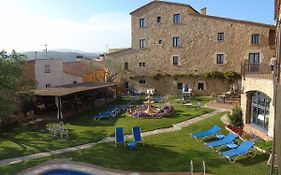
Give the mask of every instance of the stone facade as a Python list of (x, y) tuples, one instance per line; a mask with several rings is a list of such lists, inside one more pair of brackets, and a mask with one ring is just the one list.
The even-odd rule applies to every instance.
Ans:
[[(240, 68), (241, 63), (247, 61), (250, 53), (260, 53), (260, 62), (267, 63), (274, 53), (274, 47), (269, 42), (270, 33), (275, 30), (273, 26), (259, 23), (217, 17), (200, 14), (190, 6), (183, 4), (159, 1), (153, 1), (148, 4), (139, 8), (131, 13), (132, 35), (132, 48), (109, 54), (107, 59), (119, 59), (122, 63), (127, 64), (128, 69), (125, 75), (124, 80), (128, 82), (132, 77), (143, 77), (143, 79), (159, 74), (172, 76), (176, 74), (195, 74), (214, 71), (233, 71), (240, 72)], [(259, 40), (258, 44), (252, 44), (251, 41), (252, 34), (259, 34)], [(222, 64), (217, 64), (217, 58), (218, 54), (223, 54), (223, 59)], [(173, 23), (174, 14), (179, 14), (178, 23)], [(178, 46), (174, 47), (173, 44), (174, 37), (178, 37)], [(218, 40), (218, 33), (223, 33), (223, 40)], [(178, 56), (177, 64), (173, 63), (173, 56)], [(172, 86), (174, 81), (170, 81), (166, 86)], [(230, 89), (221, 88), (218, 92), (224, 91)], [(164, 86), (155, 88), (160, 88), (158, 92), (163, 90)], [(133, 82), (134, 86), (140, 82), (137, 81)], [(141, 43), (145, 48), (140, 48)], [(140, 40), (144, 40), (142, 44)]]

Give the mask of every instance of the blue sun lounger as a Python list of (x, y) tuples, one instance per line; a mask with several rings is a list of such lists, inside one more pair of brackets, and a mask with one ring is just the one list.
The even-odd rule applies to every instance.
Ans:
[(134, 140), (136, 143), (141, 142), (143, 145), (144, 147), (144, 143), (143, 140), (141, 136), (141, 131), (140, 127), (136, 126), (138, 127), (133, 127), (132, 129)]
[[(224, 151), (219, 153), (222, 157), (227, 158), (231, 163), (235, 163), (235, 161), (239, 158), (244, 155), (248, 155), (248, 154), (252, 157), (254, 157), (256, 154), (256, 150), (254, 149), (252, 149), (254, 145), (254, 142), (246, 140), (247, 141), (243, 141), (236, 149), (227, 150), (229, 151)], [(235, 157), (237, 158), (234, 158)]]
[(230, 133), (228, 135), (223, 138), (224, 139), (209, 142), (205, 143), (205, 145), (211, 148), (217, 147), (221, 147), (222, 146), (230, 143), (234, 141), (238, 136), (236, 134)]
[(116, 128), (115, 129), (115, 148), (118, 142), (119, 143), (123, 143), (125, 148), (126, 146), (126, 144), (124, 134), (124, 129), (122, 127), (118, 127)]
[(198, 132), (190, 134), (195, 138), (202, 138), (210, 136), (216, 133), (220, 130), (220, 127), (216, 125), (213, 126), (213, 127), (206, 131)]

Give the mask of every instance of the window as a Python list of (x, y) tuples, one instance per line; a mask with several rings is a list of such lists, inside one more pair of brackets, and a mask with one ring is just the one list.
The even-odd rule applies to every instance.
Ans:
[(252, 34), (251, 41), (252, 44), (259, 44), (260, 40), (259, 42), (259, 34)]
[(146, 48), (146, 46), (145, 39), (140, 39), (139, 42), (139, 47), (142, 48)]
[(248, 67), (248, 71), (251, 72), (258, 72), (259, 70), (260, 57), (260, 53), (249, 53), (248, 63), (249, 63)]
[(217, 38), (217, 40), (223, 41), (224, 39), (224, 33), (222, 32), (220, 33), (218, 33)]
[(217, 62), (216, 60), (217, 64), (224, 64), (224, 54), (217, 54)]
[(183, 83), (179, 82), (177, 84), (177, 89), (182, 90), (183, 86)]
[(139, 84), (144, 84), (142, 85), (146, 84), (146, 81), (142, 79), (140, 81), (139, 79)]
[(145, 62), (139, 62), (139, 67), (145, 67)]
[(77, 84), (77, 81), (73, 81), (73, 84)]
[(161, 23), (161, 16), (157, 16), (157, 23)]
[(173, 17), (173, 23), (176, 24), (180, 23), (181, 22), (181, 18), (180, 14), (174, 14)]
[(128, 62), (125, 62), (124, 65), (124, 69), (127, 70), (128, 70), (129, 66), (128, 67)]
[(177, 35), (177, 37), (173, 37), (173, 45), (174, 47), (178, 47), (180, 44), (180, 39)]
[(129, 83), (127, 82), (125, 82), (125, 88), (128, 89), (129, 87)]
[(179, 56), (173, 56), (173, 65), (180, 65), (180, 63)]
[(140, 18), (139, 21), (139, 26), (140, 28), (144, 28), (145, 26), (145, 18)]
[(256, 92), (258, 91), (252, 93), (250, 99), (251, 97), (250, 122), (251, 123), (252, 123), (267, 131), (268, 129), (269, 120), (270, 104), (270, 97), (260, 92)]
[(48, 83), (47, 85), (46, 83), (46, 88), (52, 87), (50, 86), (52, 85)]
[(204, 89), (204, 83), (200, 82), (198, 84), (198, 90), (199, 90), (203, 91)]
[(51, 72), (50, 69), (50, 65), (44, 65), (44, 72), (46, 73), (50, 73)]
[(162, 45), (162, 42), (164, 41), (160, 40), (158, 41), (158, 45)]

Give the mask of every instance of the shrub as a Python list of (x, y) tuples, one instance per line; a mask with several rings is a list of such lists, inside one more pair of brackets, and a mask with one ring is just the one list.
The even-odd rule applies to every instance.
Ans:
[(243, 126), (242, 110), (241, 108), (236, 108), (232, 110), (232, 114), (231, 114), (228, 116), (231, 124), (235, 127), (239, 127), (242, 128)]
[(266, 152), (271, 152), (272, 150), (272, 141), (267, 141), (261, 140), (255, 143), (257, 147), (261, 148), (262, 149), (268, 151)]

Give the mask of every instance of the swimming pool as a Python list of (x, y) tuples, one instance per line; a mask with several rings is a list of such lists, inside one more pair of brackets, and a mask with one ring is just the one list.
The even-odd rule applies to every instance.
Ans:
[(92, 174), (85, 173), (78, 171), (63, 169), (54, 169), (56, 170), (51, 170), (47, 172), (45, 172), (42, 174), (40, 175), (90, 175)]

